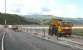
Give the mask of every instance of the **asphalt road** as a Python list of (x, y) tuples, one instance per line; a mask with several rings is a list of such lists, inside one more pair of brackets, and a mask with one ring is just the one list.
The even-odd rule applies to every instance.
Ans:
[[(74, 47), (74, 49), (66, 46), (55, 43), (53, 43), (49, 41), (35, 37), (30, 34), (32, 33), (19, 32), (15, 32), (11, 30), (7, 29), (5, 29), (3, 30), (7, 32), (4, 37), (3, 42), (3, 44), (4, 50), (78, 50), (80, 49), (75, 49)], [(2, 42), (3, 32), (1, 32), (0, 35), (0, 50), (3, 50), (1, 49), (2, 45), (1, 46)]]
[[(5, 29), (7, 30), (7, 33), (5, 34), (4, 41), (4, 50), (79, 50), (77, 49), (73, 49), (69, 47), (61, 45), (56, 43), (52, 43), (52, 42), (41, 39), (33, 36), (29, 33), (21, 32), (14, 32), (10, 30)], [(1, 33), (0, 36), (0, 40), (2, 36), (2, 35)], [(0, 46), (1, 48), (1, 40), (0, 42)], [(2, 49), (0, 49), (0, 50), (1, 50)]]
[(2, 43), (2, 40), (3, 32), (0, 32), (0, 50), (1, 50), (1, 49), (2, 45), (1, 47)]

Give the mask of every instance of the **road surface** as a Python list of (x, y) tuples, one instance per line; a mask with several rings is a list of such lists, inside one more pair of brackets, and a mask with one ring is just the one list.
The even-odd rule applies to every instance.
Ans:
[[(15, 32), (8, 30), (7, 29), (7, 33), (5, 35), (4, 40), (3, 38), (4, 42), (3, 40), (4, 44), (4, 50), (78, 50), (80, 49), (76, 49), (74, 48), (75, 49), (65, 46), (55, 43), (52, 43), (52, 42), (41, 39), (33, 36), (29, 33), (21, 32)], [(1, 47), (1, 41), (0, 43), (0, 47)], [(1, 35), (0, 39), (2, 37)], [(0, 49), (0, 50), (1, 50), (2, 49)]]

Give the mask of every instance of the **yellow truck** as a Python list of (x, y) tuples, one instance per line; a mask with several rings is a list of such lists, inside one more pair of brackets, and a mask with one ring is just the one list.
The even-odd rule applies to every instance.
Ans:
[(63, 22), (63, 20), (59, 19), (52, 19), (51, 23), (49, 27), (49, 35), (53, 36), (54, 35), (59, 36), (57, 35), (62, 36), (71, 36), (72, 32), (72, 26), (73, 26), (71, 22), (70, 23), (68, 22)]

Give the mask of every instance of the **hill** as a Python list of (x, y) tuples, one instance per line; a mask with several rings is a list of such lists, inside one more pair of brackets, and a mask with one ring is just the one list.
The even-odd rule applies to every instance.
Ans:
[(7, 24), (13, 25), (22, 24), (27, 24), (27, 21), (22, 17), (18, 15), (12, 14), (8, 14), (0, 13), (0, 24), (5, 24), (5, 18), (7, 22)]
[(50, 21), (52, 18), (53, 17), (57, 19), (61, 19), (66, 22), (70, 22), (76, 25), (83, 25), (83, 18), (64, 18), (55, 16), (49, 15), (26, 15), (24, 16), (26, 21), (28, 21), (40, 24), (50, 24)]
[(9, 25), (13, 24), (11, 25), (24, 24), (33, 24), (42, 25), (40, 24), (46, 25), (50, 24), (50, 21), (52, 18), (53, 17), (57, 19), (61, 19), (66, 22), (71, 22), (76, 25), (83, 25), (83, 18), (64, 18), (50, 15), (29, 15), (21, 16), (14, 14), (8, 14), (0, 13), (0, 24), (5, 24), (5, 18), (7, 22), (7, 24), (11, 24)]

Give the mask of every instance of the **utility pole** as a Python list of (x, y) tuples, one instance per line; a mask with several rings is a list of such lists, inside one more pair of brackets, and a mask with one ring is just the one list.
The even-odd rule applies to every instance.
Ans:
[[(5, 50), (4, 47), (4, 41), (5, 33), (7, 32), (4, 32), (2, 39), (1, 50)], [(5, 1), (4, 4), (5, 4), (4, 7), (5, 11), (4, 9), (5, 13), (4, 11), (5, 15), (5, 21), (4, 19), (5, 24), (4, 22), (6, 28), (6, 0), (3, 1)]]
[(6, 26), (6, 22), (7, 22), (5, 18), (5, 24)]
[(5, 1), (5, 6), (4, 4), (5, 8), (5, 26), (7, 24), (6, 17), (6, 0)]
[(7, 27), (6, 23), (7, 25), (6, 14), (6, 0), (4, 0), (4, 13), (5, 15), (4, 24), (5, 29)]

